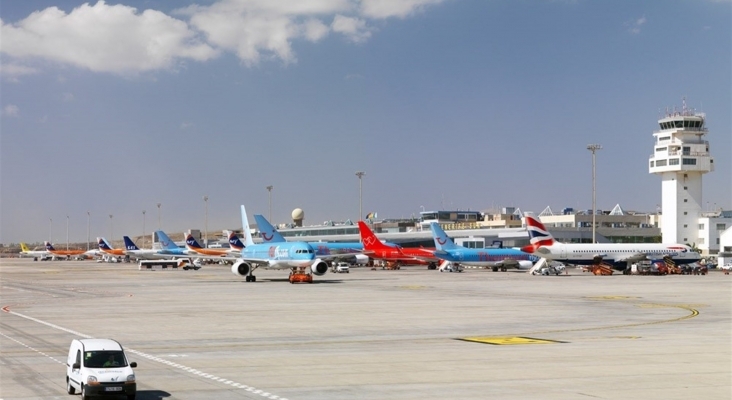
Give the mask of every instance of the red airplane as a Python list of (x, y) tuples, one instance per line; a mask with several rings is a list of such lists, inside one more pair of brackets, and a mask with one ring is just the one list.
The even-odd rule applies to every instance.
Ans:
[(397, 267), (404, 264), (411, 264), (428, 265), (428, 268), (435, 269), (439, 259), (434, 256), (434, 249), (420, 248), (405, 248), (395, 245), (389, 245), (382, 243), (369, 227), (363, 221), (359, 221), (358, 224), (361, 240), (363, 244), (364, 254), (375, 260), (380, 260), (395, 264)]

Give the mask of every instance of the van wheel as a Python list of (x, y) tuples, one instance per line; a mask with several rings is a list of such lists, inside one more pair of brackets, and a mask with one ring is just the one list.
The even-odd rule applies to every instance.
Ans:
[(136, 398), (136, 394), (131, 394), (133, 395), (128, 395), (127, 398), (129, 400), (135, 400)]
[(92, 398), (86, 393), (86, 389), (85, 385), (82, 385), (81, 388), (81, 400), (89, 400)]
[(69, 379), (67, 375), (66, 379), (67, 387), (67, 393), (71, 395), (75, 394), (75, 389), (71, 384)]

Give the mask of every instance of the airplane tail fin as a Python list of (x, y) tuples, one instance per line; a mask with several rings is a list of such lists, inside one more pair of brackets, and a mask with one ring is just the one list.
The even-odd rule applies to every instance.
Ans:
[(246, 212), (245, 206), (241, 204), (241, 214), (245, 246), (250, 246), (254, 244), (251, 233)]
[(368, 226), (364, 221), (358, 221), (358, 225), (361, 239), (363, 246), (365, 250), (374, 250), (382, 248), (389, 247), (382, 243), (374, 233)]
[(25, 243), (21, 242), (20, 244), (21, 248), (21, 251), (24, 252), (28, 252), (29, 250), (29, 249)]
[(99, 249), (105, 251), (114, 250), (104, 237), (99, 237), (97, 238)]
[(241, 251), (245, 246), (241, 241), (236, 233), (232, 231), (226, 231), (227, 236), (228, 238), (229, 244), (232, 249)]
[(168, 236), (164, 231), (160, 230), (158, 230), (157, 232), (156, 230), (156, 235), (159, 241), (161, 248), (164, 249), (169, 250), (178, 249), (178, 247)]
[(44, 243), (46, 250), (51, 251), (55, 250), (55, 249), (52, 244), (48, 241), (45, 241)]
[(437, 250), (446, 250), (458, 248), (459, 246), (454, 243), (453, 241), (438, 224), (434, 222), (430, 224), (433, 235), (433, 239)]
[(255, 214), (254, 217), (261, 237), (264, 243), (285, 242), (285, 239), (265, 217), (260, 214)]
[(524, 215), (526, 222), (527, 229), (530, 239), (530, 243), (534, 248), (538, 248), (542, 246), (549, 246), (554, 245), (555, 241), (552, 235), (548, 231), (544, 225), (540, 220), (539, 217), (535, 217), (529, 213), (525, 213)]
[(202, 247), (190, 233), (186, 235), (186, 245), (189, 249), (193, 250), (197, 250), (202, 249)]
[(128, 250), (140, 250), (138, 246), (127, 236), (123, 236), (123, 238), (125, 245), (125, 249)]

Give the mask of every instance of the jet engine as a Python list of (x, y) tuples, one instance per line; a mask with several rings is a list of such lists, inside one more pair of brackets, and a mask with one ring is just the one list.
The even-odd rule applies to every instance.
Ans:
[(310, 267), (312, 274), (319, 276), (324, 275), (328, 270), (328, 264), (322, 260), (320, 259), (316, 259)]
[(251, 265), (247, 262), (242, 260), (238, 260), (240, 261), (237, 261), (233, 264), (231, 269), (232, 273), (242, 276), (246, 276), (250, 273), (251, 269)]
[(518, 268), (521, 269), (529, 269), (533, 267), (534, 263), (530, 261), (526, 260), (521, 260), (519, 261), (518, 262)]

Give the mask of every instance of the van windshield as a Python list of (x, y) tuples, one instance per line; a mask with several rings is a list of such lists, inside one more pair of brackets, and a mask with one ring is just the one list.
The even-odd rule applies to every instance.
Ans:
[(84, 366), (88, 368), (109, 368), (124, 367), (128, 365), (125, 357), (122, 351), (112, 351), (104, 350), (102, 351), (88, 351), (84, 353)]

